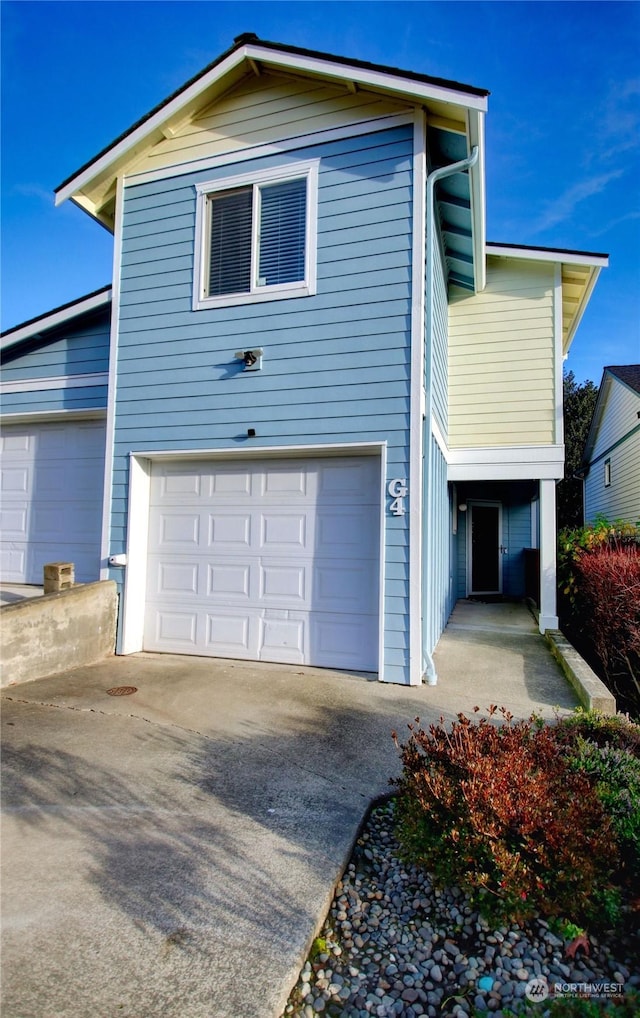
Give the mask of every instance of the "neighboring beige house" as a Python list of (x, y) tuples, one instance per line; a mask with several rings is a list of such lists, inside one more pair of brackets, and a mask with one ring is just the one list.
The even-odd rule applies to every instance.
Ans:
[(598, 397), (583, 456), (584, 486), (584, 523), (592, 523), (599, 514), (612, 521), (619, 519), (635, 523), (640, 520), (640, 364), (618, 366), (606, 366), (604, 370)]

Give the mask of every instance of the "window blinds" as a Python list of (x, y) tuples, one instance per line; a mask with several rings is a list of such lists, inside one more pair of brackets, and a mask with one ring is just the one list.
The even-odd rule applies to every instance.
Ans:
[(261, 187), (261, 206), (258, 279), (259, 285), (273, 285), (299, 281), (305, 279), (306, 186), (306, 178)]

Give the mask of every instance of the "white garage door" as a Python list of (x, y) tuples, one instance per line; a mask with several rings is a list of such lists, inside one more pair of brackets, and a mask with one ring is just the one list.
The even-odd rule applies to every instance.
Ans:
[(373, 457), (264, 461), (237, 463), (189, 462), (154, 464), (151, 482), (151, 500), (144, 647), (149, 650), (371, 670), (378, 668), (379, 460)]
[(56, 561), (74, 562), (76, 580), (83, 583), (99, 578), (105, 435), (104, 421), (4, 425), (0, 434), (1, 462), (0, 486), (2, 498), (0, 521), (0, 576), (4, 582), (42, 584), (43, 564)]

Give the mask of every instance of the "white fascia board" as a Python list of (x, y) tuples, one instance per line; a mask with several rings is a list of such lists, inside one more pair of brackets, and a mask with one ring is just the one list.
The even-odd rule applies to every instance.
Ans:
[(0, 422), (4, 425), (15, 424), (42, 423), (50, 421), (58, 421), (62, 422), (67, 419), (74, 421), (99, 420), (106, 418), (106, 408), (89, 408), (87, 409), (66, 409), (24, 412), (9, 412), (0, 414)]
[(59, 205), (79, 191), (90, 181), (104, 171), (114, 162), (125, 156), (143, 142), (146, 136), (158, 129), (203, 92), (239, 65), (247, 55), (247, 46), (231, 54), (219, 64), (197, 80), (188, 88), (180, 93), (171, 101), (158, 110), (155, 115), (143, 121), (136, 130), (128, 134), (117, 144), (106, 150), (101, 157), (87, 166), (55, 193), (55, 204)]
[(494, 256), (548, 262), (560, 263), (564, 265), (576, 265), (598, 267), (608, 267), (609, 261), (608, 256), (588, 253), (573, 252), (557, 249), (544, 249), (504, 246), (486, 242), (486, 254)]
[(250, 43), (243, 51), (243, 55), (256, 61), (290, 70), (296, 70), (320, 76), (332, 78), (346, 83), (355, 82), (378, 91), (384, 91), (404, 95), (408, 100), (422, 102), (430, 100), (456, 105), (485, 112), (487, 108), (487, 97), (433, 83), (422, 82), (396, 74), (358, 67), (321, 58), (285, 53)]
[(111, 289), (79, 300), (73, 304), (47, 314), (3, 336), (0, 342), (0, 349), (5, 350), (17, 344), (63, 324), (91, 311), (107, 305), (111, 300)]
[(470, 187), (471, 209), (473, 228), (473, 255), (475, 288), (476, 292), (482, 292), (486, 286), (486, 206), (484, 112), (468, 110), (467, 118), (468, 124), (469, 154), (476, 145), (479, 152), (477, 164), (469, 170), (470, 178)]

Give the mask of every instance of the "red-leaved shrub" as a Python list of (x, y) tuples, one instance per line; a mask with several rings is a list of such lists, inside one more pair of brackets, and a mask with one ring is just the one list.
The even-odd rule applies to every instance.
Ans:
[(614, 547), (604, 545), (579, 555), (574, 564), (580, 609), (585, 613), (590, 639), (606, 671), (608, 677), (613, 680), (616, 671), (620, 669), (628, 673), (640, 698), (640, 545), (630, 544)]
[(461, 713), (448, 731), (442, 720), (425, 731), (417, 725), (410, 725), (410, 738), (400, 748), (403, 770), (398, 786), (399, 839), (409, 859), (428, 868), (441, 884), (459, 883), (485, 915), (498, 919), (526, 919), (534, 915), (567, 916), (595, 927), (604, 920), (603, 897), (608, 891), (608, 879), (616, 868), (617, 846), (611, 831), (611, 822), (587, 773), (574, 768), (554, 728), (542, 725), (534, 718), (516, 722), (503, 708), (504, 723), (498, 726), (485, 718), (474, 724)]

